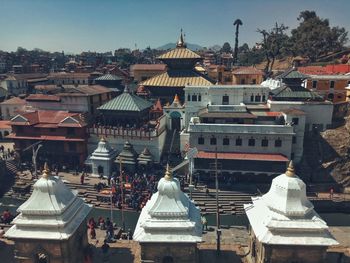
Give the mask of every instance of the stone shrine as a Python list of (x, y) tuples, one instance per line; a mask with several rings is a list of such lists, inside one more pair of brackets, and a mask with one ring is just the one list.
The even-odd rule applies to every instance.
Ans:
[(77, 191), (72, 191), (63, 183), (59, 177), (49, 175), (47, 164), (45, 166), (42, 177), (35, 183), (33, 192), (29, 199), (18, 208), (19, 215), (13, 221), (13, 226), (6, 232), (5, 236), (9, 239), (13, 240), (15, 244), (15, 258), (16, 262), (23, 263), (77, 263), (83, 262), (84, 254), (84, 250), (88, 244), (86, 219), (91, 209), (89, 205), (85, 204), (83, 200), (77, 196)]
[(329, 231), (327, 225), (314, 210), (313, 204), (307, 199), (306, 192), (306, 185), (294, 172), (294, 168), (291, 161), (286, 172), (273, 179), (269, 192), (262, 196), (258, 197), (252, 197), (252, 204), (246, 204), (244, 208), (250, 223), (250, 257), (252, 262), (260, 263), (264, 262), (277, 263), (315, 263), (326, 262), (326, 250), (328, 246), (337, 245), (338, 243), (332, 236)]
[(95, 176), (100, 176), (101, 174), (105, 177), (107, 177), (111, 175), (112, 170), (113, 162), (117, 154), (115, 150), (111, 148), (108, 142), (104, 137), (102, 137), (96, 149), (92, 154), (91, 158), (90, 159), (92, 166), (92, 175)]
[(198, 258), (197, 243), (202, 241), (202, 228), (200, 211), (190, 199), (181, 191), (179, 180), (173, 177), (169, 170), (168, 165), (165, 175), (158, 183), (158, 192), (154, 194), (146, 204), (142, 211), (138, 220), (134, 234), (133, 239), (139, 242), (141, 247), (141, 258), (142, 262), (148, 262), (163, 263), (167, 262), (182, 263), (198, 262)]

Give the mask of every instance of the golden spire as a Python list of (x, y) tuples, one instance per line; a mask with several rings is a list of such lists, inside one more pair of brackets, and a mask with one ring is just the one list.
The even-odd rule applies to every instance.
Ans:
[(172, 174), (170, 171), (170, 168), (168, 162), (167, 165), (166, 170), (164, 178), (169, 181), (171, 181), (173, 179)]
[(185, 44), (183, 35), (182, 30), (181, 28), (181, 32), (180, 37), (176, 45), (177, 48), (186, 48), (186, 44)]
[(289, 165), (286, 172), (285, 171), (286, 176), (290, 177), (294, 177), (295, 173), (293, 162), (294, 161), (290, 161), (289, 164)]
[(43, 173), (42, 174), (42, 178), (48, 179), (50, 175), (49, 172), (50, 174), (50, 172), (47, 162), (45, 162), (44, 167)]
[(176, 93), (173, 101), (173, 104), (179, 104), (180, 103), (179, 98), (177, 94)]

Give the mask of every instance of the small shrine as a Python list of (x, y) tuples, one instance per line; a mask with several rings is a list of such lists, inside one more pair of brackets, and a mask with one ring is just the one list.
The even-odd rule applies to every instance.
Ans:
[(137, 154), (134, 149), (132, 145), (129, 141), (126, 141), (124, 145), (123, 149), (119, 154), (116, 159), (115, 162), (119, 167), (120, 163), (122, 165), (122, 169), (130, 172), (134, 172), (136, 169), (136, 160)]
[(157, 119), (163, 115), (163, 109), (160, 99), (158, 99), (151, 109), (150, 111), (151, 119)]
[(139, 242), (141, 247), (141, 261), (146, 263), (146, 261), (159, 263), (164, 262), (176, 262), (187, 263), (198, 262), (198, 258), (197, 243), (202, 241), (202, 228), (200, 211), (190, 199), (181, 190), (179, 180), (173, 177), (169, 169), (168, 165), (165, 174), (158, 183), (158, 190), (146, 204), (142, 211), (138, 220), (134, 234), (133, 239)]
[(180, 101), (179, 97), (176, 93), (173, 100), (173, 102), (169, 105), (167, 105), (163, 107), (164, 114), (166, 115), (167, 119), (167, 125), (168, 129), (173, 130), (181, 131), (184, 128), (185, 124), (184, 122), (185, 118), (184, 119), (185, 113), (185, 107)]
[(138, 163), (139, 166), (147, 168), (151, 166), (153, 162), (153, 159), (151, 154), (147, 147), (145, 147), (143, 151), (140, 154), (137, 159)]
[(298, 262), (309, 263), (326, 262), (326, 249), (330, 246), (337, 245), (338, 243), (329, 232), (327, 224), (320, 217), (315, 211), (313, 205), (308, 199), (306, 195), (306, 184), (295, 174), (292, 161), (285, 173), (273, 179), (269, 192), (262, 196), (258, 197), (252, 197), (252, 204), (245, 204), (244, 208), (250, 224), (250, 257), (252, 262), (260, 263), (265, 262), (274, 262), (278, 263), (291, 262)]
[(111, 175), (112, 171), (113, 162), (117, 154), (116, 150), (112, 149), (109, 144), (107, 140), (103, 137), (102, 137), (96, 149), (92, 154), (90, 158), (90, 159), (92, 166), (92, 176), (98, 176), (98, 178), (101, 174), (102, 176), (107, 177)]
[(24, 263), (31, 262), (78, 263), (83, 262), (84, 255), (84, 251), (88, 244), (87, 233), (86, 219), (91, 210), (91, 206), (85, 204), (83, 200), (77, 196), (77, 191), (72, 191), (63, 183), (59, 177), (54, 176), (50, 176), (47, 164), (45, 164), (44, 170), (41, 178), (34, 184), (32, 193), (29, 199), (18, 208), (19, 215), (13, 221), (13, 226), (6, 232), (5, 236), (9, 239), (14, 241), (16, 254), (14, 255), (16, 262)]

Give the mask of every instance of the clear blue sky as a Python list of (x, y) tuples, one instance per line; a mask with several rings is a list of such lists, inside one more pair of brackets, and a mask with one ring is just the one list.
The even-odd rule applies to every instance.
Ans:
[(298, 22), (296, 18), (302, 10), (315, 10), (320, 17), (329, 18), (332, 25), (344, 26), (350, 32), (350, 20), (349, 16), (350, 0), (204, 0), (98, 0), (0, 0), (0, 50), (15, 51), (19, 45), (27, 49), (39, 48), (51, 51), (79, 52), (88, 50), (101, 52), (114, 50), (120, 47), (134, 48), (136, 43), (138, 48), (142, 49), (148, 46), (154, 48), (177, 40), (181, 27), (186, 32), (186, 41), (208, 47), (217, 44), (221, 45), (228, 40), (233, 47), (234, 39), (234, 29), (232, 24), (235, 19), (240, 18), (243, 22), (243, 26), (240, 31), (240, 44), (245, 42), (251, 45), (259, 40), (259, 35), (255, 32), (257, 28), (268, 29), (272, 27), (275, 22), (283, 23), (291, 28), (297, 27)]

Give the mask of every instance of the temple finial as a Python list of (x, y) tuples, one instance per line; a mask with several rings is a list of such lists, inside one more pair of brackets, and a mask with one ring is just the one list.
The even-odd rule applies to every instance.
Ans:
[(186, 46), (183, 35), (183, 31), (181, 27), (181, 30), (180, 37), (176, 45), (176, 47), (181, 48), (186, 48)]
[(106, 139), (104, 135), (102, 135), (100, 141), (102, 142), (106, 142)]
[(292, 159), (289, 163), (289, 165), (286, 172), (285, 171), (286, 176), (290, 177), (294, 177), (295, 173), (293, 162)]
[(172, 174), (170, 171), (169, 163), (167, 163), (165, 174), (164, 178), (169, 181), (173, 179)]
[(50, 170), (49, 169), (47, 162), (45, 162), (44, 167), (43, 173), (42, 174), (42, 178), (48, 179)]

